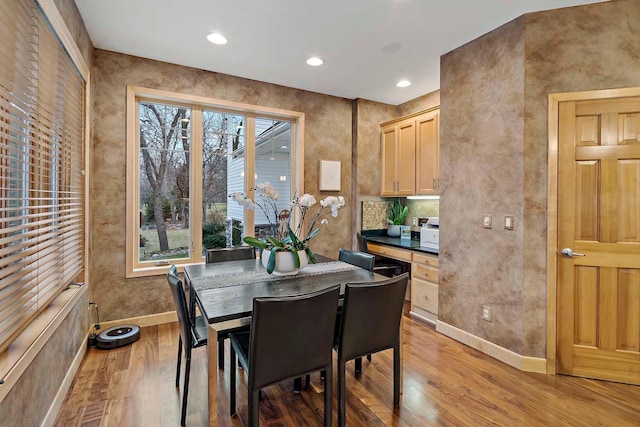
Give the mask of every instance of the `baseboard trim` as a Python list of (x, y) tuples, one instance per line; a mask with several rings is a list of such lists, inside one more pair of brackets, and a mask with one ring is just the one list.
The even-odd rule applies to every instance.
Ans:
[(514, 352), (448, 324), (438, 320), (436, 323), (436, 331), (437, 331), (453, 339), (469, 346), (522, 371), (540, 373), (547, 373), (546, 368), (547, 363), (545, 358), (539, 358), (524, 356), (518, 354)]
[(41, 424), (41, 427), (46, 427), (53, 426), (57, 416), (64, 402), (66, 395), (69, 390), (83, 360), (87, 350), (87, 346), (88, 334), (83, 341), (82, 339), (80, 346), (56, 394), (46, 415)]
[(134, 324), (142, 327), (153, 326), (173, 322), (177, 322), (177, 315), (175, 311), (159, 313), (112, 321), (102, 322), (101, 324), (101, 329), (105, 329), (114, 326), (125, 324)]

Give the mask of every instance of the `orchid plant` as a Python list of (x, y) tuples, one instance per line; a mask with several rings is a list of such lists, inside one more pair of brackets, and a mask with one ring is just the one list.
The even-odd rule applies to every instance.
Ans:
[(300, 267), (299, 251), (304, 251), (311, 263), (316, 263), (315, 256), (309, 247), (309, 241), (319, 233), (322, 227), (328, 223), (328, 219), (322, 218), (330, 213), (333, 218), (337, 217), (339, 209), (345, 205), (345, 199), (341, 196), (329, 196), (319, 201), (320, 206), (310, 220), (308, 228), (304, 226), (311, 207), (317, 203), (314, 196), (306, 193), (300, 196), (296, 194), (292, 201), (290, 211), (298, 210), (300, 214), (298, 224), (292, 229), (290, 220), (293, 215), (282, 214), (284, 211), (278, 212), (277, 202), (280, 197), (268, 181), (258, 185), (255, 189), (256, 196), (254, 201), (242, 192), (232, 192), (229, 196), (246, 209), (251, 210), (260, 209), (267, 218), (269, 222), (272, 235), (264, 239), (248, 236), (243, 239), (245, 243), (256, 248), (271, 251), (272, 255), (267, 266), (267, 272), (272, 273), (275, 268), (275, 252), (287, 251), (292, 253), (295, 266)]

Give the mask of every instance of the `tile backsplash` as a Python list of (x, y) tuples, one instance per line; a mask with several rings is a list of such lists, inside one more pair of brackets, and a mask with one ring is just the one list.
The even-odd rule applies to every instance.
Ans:
[[(387, 224), (386, 219), (388, 214), (387, 210), (389, 205), (389, 201), (362, 201), (362, 230), (368, 230), (387, 229)], [(410, 225), (413, 217), (434, 217), (439, 215), (439, 200), (412, 200), (402, 199), (403, 203), (407, 205), (409, 209), (408, 217), (405, 221), (405, 225)]]
[(366, 230), (387, 229), (387, 224), (386, 220), (387, 214), (388, 202), (384, 201), (362, 201), (362, 230)]

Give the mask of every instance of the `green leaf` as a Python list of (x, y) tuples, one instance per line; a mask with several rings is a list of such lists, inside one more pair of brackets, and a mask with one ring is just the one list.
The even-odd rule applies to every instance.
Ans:
[(269, 241), (274, 247), (278, 248), (282, 248), (284, 247), (283, 243), (274, 238), (270, 236), (268, 238)]
[(310, 261), (313, 265), (314, 264), (316, 263), (316, 259), (314, 254), (310, 248), (306, 246), (305, 251)]
[[(268, 274), (272, 274), (275, 269), (276, 261), (276, 256), (277, 250), (278, 249), (274, 248), (270, 251), (270, 255), (267, 266), (267, 270)], [(266, 251), (262, 253), (264, 255)]]
[(269, 247), (268, 243), (254, 237), (248, 236), (243, 239), (243, 240), (246, 244), (250, 245), (250, 246), (262, 249), (265, 249)]
[(314, 237), (320, 232), (320, 228), (317, 228), (311, 232), (307, 237), (307, 241), (308, 240)]
[(289, 251), (293, 256), (294, 264), (295, 267), (298, 268), (300, 267), (300, 259), (296, 249), (290, 248)]

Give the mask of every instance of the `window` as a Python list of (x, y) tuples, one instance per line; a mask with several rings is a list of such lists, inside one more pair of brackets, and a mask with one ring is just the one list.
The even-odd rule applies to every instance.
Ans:
[(127, 127), (128, 164), (127, 277), (165, 273), (167, 265), (203, 262), (206, 249), (241, 245), (243, 236), (264, 236), (269, 232), (264, 212), (246, 211), (228, 196), (231, 192), (242, 191), (250, 194), (257, 182), (269, 181), (282, 196), (277, 209), (284, 211), (289, 207), (293, 191), (300, 190), (302, 140), (303, 114), (142, 88), (129, 87)]
[(0, 351), (4, 348), (74, 280), (83, 280), (85, 260), (84, 236), (85, 194), (84, 161), (84, 98), (85, 82), (33, 0), (19, 0), (0, 4), (0, 82), (0, 163), (2, 170), (0, 187)]

